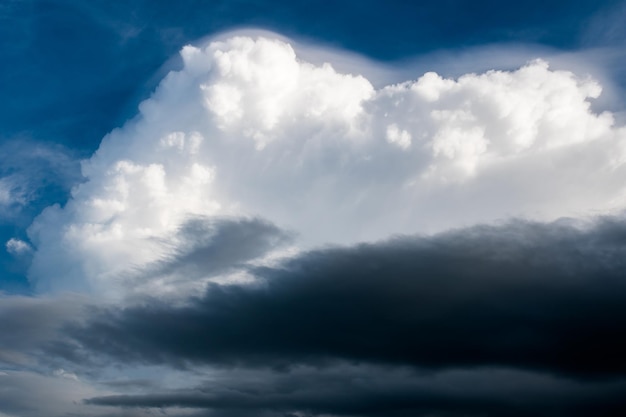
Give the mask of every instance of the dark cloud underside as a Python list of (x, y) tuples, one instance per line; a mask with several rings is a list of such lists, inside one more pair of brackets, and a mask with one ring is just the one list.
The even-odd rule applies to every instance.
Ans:
[[(94, 398), (90, 404), (127, 406), (205, 408), (217, 416), (254, 414), (273, 416), (299, 410), (314, 415), (394, 416), (541, 415), (551, 416), (620, 415), (626, 410), (625, 370), (626, 286), (625, 275), (626, 225), (619, 219), (605, 218), (586, 228), (573, 227), (566, 222), (547, 224), (516, 222), (497, 227), (480, 226), (430, 237), (400, 237), (387, 242), (307, 252), (276, 267), (251, 270), (260, 280), (254, 285), (211, 286), (205, 294), (180, 307), (153, 302), (120, 310), (99, 310), (83, 325), (66, 328), (65, 348), (125, 364), (144, 363), (187, 368), (205, 364), (231, 370), (230, 379), (216, 378), (214, 385), (174, 392)], [(258, 372), (262, 377), (251, 378), (246, 372)]]
[(620, 415), (626, 406), (623, 396), (626, 389), (624, 382), (603, 382), (581, 383), (535, 374), (508, 370), (486, 369), (452, 371), (436, 374), (389, 367), (349, 366), (341, 364), (330, 369), (299, 368), (288, 372), (251, 371), (243, 372), (233, 370), (223, 373), (212, 382), (190, 389), (144, 395), (117, 395), (88, 399), (87, 404), (126, 407), (182, 407), (208, 410), (197, 415), (216, 416), (243, 416), (253, 414), (257, 416), (331, 415), (368, 416), (575, 416), (595, 415), (602, 416)]
[(256, 285), (211, 286), (205, 295), (177, 309), (159, 303), (129, 308), (120, 312), (106, 311), (95, 317), (87, 327), (73, 329), (70, 334), (86, 346), (122, 360), (161, 363), (181, 361), (280, 367), (298, 363), (318, 363), (338, 359), (439, 368), (462, 366), (506, 366), (583, 376), (622, 376), (626, 370), (624, 328), (626, 324), (626, 283), (624, 279), (626, 227), (620, 222), (605, 220), (586, 232), (565, 225), (516, 223), (503, 227), (477, 227), (428, 238), (400, 238), (383, 243), (308, 252), (277, 268), (260, 268), (253, 272), (262, 280)]

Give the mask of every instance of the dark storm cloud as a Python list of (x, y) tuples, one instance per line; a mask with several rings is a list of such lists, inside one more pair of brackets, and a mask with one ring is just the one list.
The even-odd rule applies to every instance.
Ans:
[(86, 404), (131, 407), (175, 407), (208, 409), (207, 416), (243, 416), (252, 414), (256, 416), (336, 415), (367, 416), (555, 416), (614, 415), (626, 409), (626, 381), (580, 382), (564, 380), (545, 375), (502, 369), (457, 370), (439, 373), (416, 372), (405, 368), (339, 365), (332, 368), (320, 369), (302, 367), (286, 372), (250, 371), (233, 370), (214, 373), (213, 380), (195, 388), (141, 395), (114, 395), (87, 399)]
[(301, 255), (275, 268), (259, 268), (253, 271), (260, 279), (256, 285), (211, 286), (204, 295), (177, 307), (155, 302), (120, 310), (99, 311), (85, 326), (68, 328), (66, 333), (83, 348), (125, 362), (154, 363), (182, 365), (192, 363), (285, 368), (298, 364), (330, 364), (337, 360), (410, 366), (429, 369), (495, 366), (541, 371), (577, 377), (622, 377), (626, 372), (626, 334), (626, 267), (626, 224), (616, 219), (604, 219), (585, 229), (573, 227), (564, 222), (549, 224), (518, 222), (498, 227), (481, 226), (438, 235), (432, 238), (404, 237), (381, 243), (313, 251)]

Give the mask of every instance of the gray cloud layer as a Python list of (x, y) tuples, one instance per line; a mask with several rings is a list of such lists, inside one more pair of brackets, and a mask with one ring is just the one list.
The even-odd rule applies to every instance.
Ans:
[[(83, 413), (102, 415), (119, 407), (130, 415), (147, 415), (160, 408), (175, 416), (368, 416), (619, 416), (626, 412), (626, 362), (622, 353), (626, 347), (626, 284), (623, 273), (626, 261), (626, 224), (622, 218), (608, 217), (583, 225), (568, 221), (546, 224), (518, 221), (499, 226), (478, 226), (427, 237), (406, 236), (370, 244), (308, 251), (266, 267), (245, 264), (286, 239), (283, 233), (269, 223), (253, 219), (193, 220), (178, 233), (189, 240), (189, 246), (143, 272), (157, 276), (194, 277), (226, 270), (216, 261), (231, 253), (230, 260), (256, 278), (255, 282), (209, 286), (206, 292), (174, 304), (160, 297), (124, 305), (88, 305), (85, 298), (46, 299), (8, 298), (2, 305), (1, 360), (11, 367), (30, 366), (37, 374), (9, 372), (1, 376), (7, 381), (37, 380), (44, 385), (58, 380), (62, 398), (78, 398), (68, 391), (80, 389)], [(155, 374), (178, 372), (180, 380), (173, 384), (136, 387), (128, 377), (111, 379), (111, 369), (136, 370), (146, 366)], [(6, 394), (13, 398), (1, 412), (13, 414), (32, 402), (32, 395)], [(59, 416), (68, 408), (69, 400), (56, 404)], [(27, 415), (45, 415), (35, 406)]]
[[(623, 273), (626, 261), (626, 224), (621, 218), (604, 218), (586, 226), (565, 221), (547, 224), (518, 221), (499, 226), (477, 226), (428, 237), (401, 237), (373, 244), (330, 248), (303, 253), (272, 267), (247, 267), (258, 280), (253, 283), (209, 286), (208, 291), (175, 306), (160, 299), (126, 307), (95, 307), (82, 322), (69, 322), (46, 348), (76, 371), (102, 363), (129, 367), (148, 366), (189, 371), (205, 382), (184, 387), (143, 391), (123, 390), (113, 395), (97, 395), (86, 401), (88, 406), (153, 407), (206, 416), (278, 416), (339, 415), (362, 416), (618, 416), (626, 412), (626, 361), (622, 353), (626, 348), (626, 284)], [(276, 233), (270, 225), (253, 221), (232, 222), (218, 233), (246, 237), (245, 228)], [(193, 270), (212, 269), (213, 257), (194, 251), (180, 255), (183, 260), (193, 255)], [(189, 272), (188, 264), (171, 259), (162, 266), (172, 274)]]
[(283, 367), (296, 363), (321, 363), (335, 359), (402, 364), (433, 368), (464, 366), (509, 366), (583, 376), (621, 376), (626, 370), (626, 362), (621, 354), (626, 347), (623, 329), (626, 324), (624, 267), (625, 261), (626, 226), (615, 220), (603, 220), (591, 228), (583, 229), (561, 224), (512, 223), (502, 227), (476, 227), (427, 238), (404, 237), (381, 243), (314, 251), (292, 259), (277, 268), (258, 268), (253, 272), (262, 280), (254, 285), (210, 286), (206, 294), (179, 308), (159, 303), (99, 312), (86, 327), (73, 328), (71, 335), (89, 348), (126, 361), (165, 363), (178, 360), (216, 364)]
[(302, 416), (325, 415), (379, 416), (550, 416), (619, 415), (626, 405), (622, 397), (626, 389), (625, 382), (573, 382), (545, 375), (504, 369), (487, 369), (459, 370), (437, 373), (414, 371), (404, 368), (365, 366), (339, 364), (332, 368), (297, 368), (290, 372), (244, 371), (231, 370), (220, 374), (218, 379), (190, 389), (144, 395), (117, 395), (92, 398), (86, 402), (92, 405), (135, 407), (182, 407), (208, 410), (197, 415), (215, 416)]

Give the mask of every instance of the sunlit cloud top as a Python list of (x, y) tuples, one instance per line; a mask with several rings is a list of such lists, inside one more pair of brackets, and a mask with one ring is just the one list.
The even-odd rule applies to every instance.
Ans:
[(590, 102), (601, 95), (602, 87), (587, 75), (551, 69), (547, 61), (536, 59), (515, 70), (465, 74), (452, 80), (431, 72), (415, 75), (415, 79), (375, 89), (364, 75), (336, 71), (331, 62), (312, 64), (301, 59), (289, 42), (266, 36), (235, 36), (181, 49), (183, 68), (169, 73), (131, 121), (107, 135), (93, 157), (83, 162), (82, 171), (86, 181), (76, 187), (65, 207), (48, 207), (28, 230), (35, 249), (30, 275), (39, 290), (85, 288), (107, 292), (125, 285), (126, 275), (171, 255), (181, 227), (195, 218), (245, 217), (262, 219), (298, 235), (298, 245), (346, 244), (383, 239), (398, 233), (431, 233), (481, 222), (492, 222), (514, 217), (548, 221), (560, 218), (615, 213), (624, 208), (625, 128), (615, 125), (611, 112), (595, 113)]

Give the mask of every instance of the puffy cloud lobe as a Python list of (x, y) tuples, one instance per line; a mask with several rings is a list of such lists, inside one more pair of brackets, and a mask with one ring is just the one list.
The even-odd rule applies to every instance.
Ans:
[(201, 73), (211, 67), (213, 75), (199, 84), (203, 95), (203, 104), (213, 116), (218, 128), (227, 131), (232, 129), (239, 135), (253, 139), (256, 143), (257, 148), (263, 148), (267, 141), (275, 139), (285, 130), (292, 130), (310, 122), (317, 129), (322, 125), (335, 125), (349, 131), (362, 111), (361, 102), (374, 94), (373, 88), (364, 77), (338, 74), (329, 64), (318, 67), (297, 61), (294, 50), (286, 44), (262, 38), (256, 41), (249, 38), (237, 37), (225, 43), (213, 43), (204, 52), (188, 45), (181, 53), (186, 66)]
[[(481, 75), (471, 74), (465, 75), (456, 80), (444, 79), (434, 73), (427, 73), (415, 82), (409, 82), (383, 88), (380, 93), (382, 106), (396, 108), (395, 114), (387, 114), (387, 118), (399, 118), (401, 125), (407, 126), (414, 137), (421, 138), (424, 145), (432, 151), (429, 169), (436, 171), (442, 179), (462, 181), (493, 163), (529, 153), (539, 154), (543, 151), (595, 140), (609, 133), (613, 120), (611, 114), (590, 115), (588, 98), (597, 98), (602, 90), (593, 80), (577, 80), (572, 73), (561, 71), (550, 71), (546, 62), (537, 60), (514, 72), (490, 71)], [(387, 128), (398, 129), (394, 123)]]
[(381, 239), (395, 232), (431, 232), (476, 222), (490, 221), (513, 215), (547, 219), (623, 208), (624, 128), (614, 128), (611, 113), (593, 114), (588, 100), (600, 95), (600, 87), (593, 80), (581, 79), (566, 71), (551, 71), (545, 62), (535, 61), (518, 70), (468, 74), (454, 81), (429, 72), (416, 80), (376, 89), (363, 76), (337, 73), (330, 64), (316, 66), (299, 60), (289, 43), (266, 38), (237, 37), (200, 47), (188, 46), (182, 49), (183, 68), (168, 75), (150, 99), (142, 103), (137, 117), (105, 137), (98, 151), (82, 165), (86, 181), (76, 187), (65, 207), (50, 207), (32, 224), (29, 235), (36, 249), (30, 274), (40, 291), (84, 288), (119, 294), (129, 271), (170, 256), (177, 231), (187, 220), (199, 216), (258, 216), (300, 234), (303, 245)]
[[(201, 164), (187, 161), (186, 155), (192, 157), (201, 139), (200, 135), (175, 132), (164, 136), (157, 143), (156, 154), (162, 155), (158, 162), (143, 163), (127, 159), (115, 161), (112, 166), (108, 166), (103, 176), (94, 175), (92, 180), (78, 187), (73, 193), (73, 198), (62, 210), (58, 205), (47, 208), (29, 230), (33, 242), (39, 247), (30, 270), (34, 276), (47, 276), (49, 270), (57, 271), (62, 289), (81, 289), (93, 284), (96, 288), (105, 289), (97, 283), (116, 278), (117, 274), (135, 265), (157, 260), (164, 246), (154, 239), (169, 233), (174, 233), (190, 215), (207, 215), (217, 212), (218, 203), (210, 199), (202, 190), (210, 186), (213, 176), (212, 169)], [(37, 282), (44, 291), (55, 282)], [(175, 176), (176, 182), (172, 182), (167, 173)], [(61, 227), (49, 227), (51, 223)], [(92, 278), (95, 282), (83, 282)], [(89, 172), (89, 167), (84, 167), (85, 172)]]

